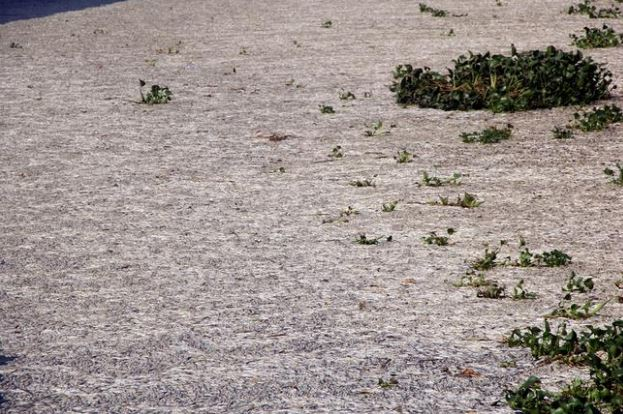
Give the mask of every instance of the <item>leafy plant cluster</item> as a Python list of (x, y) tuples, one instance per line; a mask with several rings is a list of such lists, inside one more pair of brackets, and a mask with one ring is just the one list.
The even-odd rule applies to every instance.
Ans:
[(428, 202), (429, 204), (436, 205), (448, 206), (452, 206), (466, 208), (474, 208), (478, 207), (484, 203), (484, 201), (479, 200), (477, 196), (470, 193), (465, 192), (462, 196), (458, 195), (455, 201), (450, 200), (448, 197), (439, 196), (437, 201)]
[(558, 392), (553, 392), (542, 389), (540, 379), (532, 376), (515, 390), (507, 390), (505, 397), (510, 407), (525, 413), (558, 413), (562, 414), (581, 413), (600, 413), (604, 412), (617, 413), (623, 412), (623, 320), (618, 320), (603, 328), (588, 326), (585, 331), (579, 333), (563, 324), (554, 332), (546, 320), (544, 328), (530, 327), (523, 330), (515, 329), (507, 339), (508, 346), (529, 348), (534, 358), (560, 359), (571, 363), (589, 366), (590, 381), (575, 380)]
[(497, 260), (502, 247), (508, 244), (506, 240), (500, 241), (500, 247), (490, 250), (486, 247), (483, 257), (476, 260), (472, 263), (472, 268), (476, 270), (488, 270), (498, 265), (506, 265), (522, 267), (555, 267), (566, 266), (572, 262), (572, 257), (566, 253), (558, 249), (554, 249), (550, 251), (544, 251), (538, 254), (533, 253), (525, 246), (526, 242), (521, 238), (519, 245), (520, 249), (518, 258), (514, 260), (509, 256), (505, 257), (503, 261), (499, 262)]
[(171, 99), (172, 93), (168, 87), (155, 84), (151, 86), (147, 93), (143, 94), (143, 88), (146, 84), (143, 80), (139, 80), (141, 101), (142, 103), (151, 105), (156, 104), (163, 104), (168, 103)]
[(560, 250), (556, 249), (549, 251), (545, 251), (539, 254), (531, 253), (528, 248), (525, 248), (520, 251), (518, 259), (510, 264), (521, 267), (545, 266), (543, 267), (558, 267), (567, 265), (571, 263), (572, 257)]
[(430, 175), (426, 172), (422, 172), (422, 177), (421, 184), (425, 186), (434, 187), (440, 187), (444, 185), (460, 185), (461, 183), (462, 174), (454, 172), (450, 177), (439, 177)]
[(383, 134), (389, 134), (389, 131), (385, 131), (383, 128), (383, 123), (381, 119), (370, 124), (369, 129), (368, 129), (364, 132), (367, 137), (375, 136)]
[(617, 171), (616, 172), (612, 169), (608, 167), (603, 170), (605, 171), (603, 171), (606, 176), (611, 177), (611, 182), (618, 185), (623, 186), (623, 165), (617, 161), (616, 166)]
[(430, 232), (427, 236), (422, 237), (423, 243), (430, 245), (443, 246), (447, 246), (449, 243), (449, 237), (456, 232), (453, 228), (447, 228), (446, 232), (448, 236), (442, 236), (438, 235), (435, 231)]
[(594, 4), (594, 0), (584, 0), (584, 1), (575, 5), (569, 7), (568, 14), (581, 14), (586, 15), (590, 18), (616, 18), (621, 16), (621, 11), (618, 7), (598, 8)]
[(565, 305), (561, 302), (557, 308), (546, 316), (546, 318), (564, 318), (576, 320), (587, 319), (596, 316), (608, 302), (596, 303), (590, 300), (581, 305), (573, 303), (569, 305)]
[(510, 123), (504, 128), (498, 128), (494, 126), (487, 128), (480, 132), (465, 133), (461, 133), (460, 137), (464, 143), (473, 143), (477, 142), (483, 144), (498, 143), (511, 137), (513, 127)]
[(399, 164), (408, 163), (412, 162), (413, 158), (413, 154), (410, 152), (406, 150), (400, 150), (394, 157), (394, 158)]
[(610, 27), (604, 24), (601, 29), (597, 28), (592, 28), (584, 27), (584, 35), (578, 36), (571, 34), (570, 36), (573, 41), (573, 44), (580, 48), (603, 48), (616, 47), (621, 43), (622, 35), (617, 33)]
[(415, 104), (420, 106), (448, 110), (490, 109), (495, 112), (520, 111), (539, 108), (586, 104), (608, 97), (612, 78), (611, 72), (605, 69), (603, 65), (595, 63), (590, 57), (585, 58), (580, 51), (566, 52), (550, 46), (543, 50), (535, 50), (518, 53), (513, 45), (511, 56), (487, 53), (463, 55), (454, 60), (454, 69), (448, 69), (447, 74), (436, 72), (427, 67), (415, 68), (411, 65), (399, 65), (393, 73), (394, 81), (390, 88), (395, 93), (397, 102), (404, 105)]
[(622, 122), (623, 120), (623, 113), (619, 107), (613, 104), (614, 105), (607, 105), (602, 108), (595, 108), (591, 111), (580, 113), (575, 113), (574, 116), (575, 121), (572, 127), (579, 129), (584, 132), (600, 131), (606, 129), (610, 124)]

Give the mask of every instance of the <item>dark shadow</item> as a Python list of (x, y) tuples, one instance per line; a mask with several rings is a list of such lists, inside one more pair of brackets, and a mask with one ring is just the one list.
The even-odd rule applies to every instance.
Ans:
[(0, 0), (0, 24), (2, 24), (17, 20), (27, 19), (47, 16), (58, 13), (73, 11), (115, 3), (124, 0)]
[[(8, 364), (10, 362), (16, 358), (13, 357), (9, 357), (1, 355), (0, 356), (0, 366)], [(2, 406), (6, 401), (3, 396), (0, 388), (0, 407), (2, 407)], [(0, 374), (0, 385), (2, 382), (2, 377)]]

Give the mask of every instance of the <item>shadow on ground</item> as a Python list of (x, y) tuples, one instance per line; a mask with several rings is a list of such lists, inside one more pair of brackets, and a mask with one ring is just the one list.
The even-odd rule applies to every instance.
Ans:
[(0, 24), (7, 23), (13, 21), (34, 18), (43, 17), (58, 13), (73, 11), (115, 3), (124, 0), (0, 0)]
[[(9, 357), (2, 355), (0, 355), (0, 366), (8, 364), (10, 362), (16, 358), (13, 357)], [(2, 393), (2, 389), (0, 389), (0, 409), (2, 406), (6, 401)], [(0, 385), (2, 382), (2, 377), (0, 374)]]

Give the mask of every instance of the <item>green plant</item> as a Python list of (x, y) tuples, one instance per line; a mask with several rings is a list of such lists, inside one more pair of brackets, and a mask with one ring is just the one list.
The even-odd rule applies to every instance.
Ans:
[(478, 142), (483, 144), (498, 143), (511, 137), (513, 126), (509, 123), (507, 127), (498, 129), (496, 126), (487, 128), (480, 132), (465, 133), (461, 133), (460, 137), (464, 143), (473, 143)]
[(143, 80), (139, 80), (141, 100), (142, 103), (153, 105), (154, 104), (163, 104), (169, 102), (171, 99), (172, 94), (168, 87), (164, 86), (162, 87), (156, 84), (152, 85), (147, 93), (143, 95), (143, 88), (146, 84)]
[(585, 293), (592, 290), (594, 287), (594, 283), (592, 278), (584, 278), (577, 276), (575, 272), (572, 271), (565, 285), (562, 289), (564, 292), (573, 293), (571, 292)]
[(344, 154), (343, 155), (342, 147), (339, 145), (337, 145), (337, 146), (333, 148), (331, 153), (328, 156), (336, 159), (343, 158)]
[(570, 36), (573, 41), (573, 44), (580, 48), (602, 48), (615, 47), (619, 45), (621, 41), (621, 35), (617, 33), (611, 28), (604, 24), (601, 29), (597, 28), (590, 28), (586, 27), (584, 28), (585, 34), (582, 36), (578, 36), (571, 34)]
[(531, 377), (515, 391), (507, 390), (505, 396), (510, 407), (525, 413), (543, 413), (564, 414), (587, 413), (605, 413), (620, 414), (623, 410), (623, 321), (618, 320), (603, 328), (588, 326), (586, 331), (578, 333), (573, 330), (567, 330), (566, 325), (559, 326), (556, 333), (552, 332), (546, 320), (544, 331), (536, 327), (527, 328), (523, 331), (515, 329), (507, 340), (508, 346), (518, 346), (530, 348), (535, 359), (543, 357), (552, 360), (561, 359), (570, 363), (588, 365), (589, 369), (590, 381), (574, 380), (559, 392), (552, 392), (541, 389), (538, 377)]
[(382, 206), (382, 211), (385, 212), (393, 212), (395, 209), (398, 203), (398, 201), (391, 201), (393, 202), (385, 203)]
[(342, 89), (339, 93), (338, 95), (340, 100), (355, 100), (356, 98), (356, 97), (352, 92), (348, 91), (346, 91)]
[(376, 185), (372, 180), (368, 179), (364, 179), (362, 180), (356, 180), (349, 182), (349, 185), (357, 187), (376, 187)]
[(499, 253), (499, 249), (490, 250), (487, 248), (485, 248), (484, 256), (475, 260), (471, 263), (471, 267), (475, 270), (482, 271), (490, 270), (497, 265), (496, 261), (498, 253)]
[(617, 162), (616, 165), (617, 172), (610, 168), (605, 168), (603, 172), (606, 176), (611, 177), (611, 182), (615, 184), (623, 186), (623, 166), (622, 164)]
[(506, 297), (505, 292), (505, 287), (497, 285), (495, 282), (489, 285), (481, 288), (477, 291), (477, 297), (483, 298), (494, 299), (500, 299)]
[(406, 150), (400, 150), (394, 157), (394, 158), (397, 162), (398, 163), (407, 163), (412, 162), (413, 156), (414, 155)]
[(530, 252), (528, 248), (525, 248), (519, 252), (519, 257), (515, 262), (511, 262), (511, 265), (522, 267), (540, 266), (551, 267), (555, 267), (564, 266), (571, 263), (572, 257), (557, 249), (551, 251), (547, 251), (537, 254)]
[(549, 267), (555, 267), (564, 266), (571, 263), (572, 257), (560, 250), (555, 249), (550, 251), (546, 251), (539, 255), (535, 255), (535, 259), (536, 259), (538, 263), (543, 263), (544, 266)]
[(585, 104), (608, 97), (613, 75), (601, 65), (593, 62), (591, 58), (584, 58), (581, 52), (566, 52), (550, 46), (543, 51), (537, 50), (519, 53), (512, 47), (511, 56), (484, 54), (461, 56), (454, 61), (454, 69), (448, 69), (447, 75), (432, 71), (428, 68), (414, 68), (410, 65), (399, 65), (394, 72), (394, 81), (390, 88), (395, 93), (397, 102), (404, 105), (415, 104), (420, 106), (448, 110), (490, 109), (494, 112), (521, 111), (532, 109)]
[(334, 114), (335, 112), (334, 108), (331, 106), (322, 104), (320, 105), (319, 106), (320, 112), (323, 114)]
[(450, 201), (448, 197), (439, 196), (438, 201), (429, 202), (429, 204), (436, 205), (449, 206), (453, 206), (465, 208), (474, 208), (478, 207), (485, 202), (478, 200), (477, 196), (469, 193), (465, 192), (463, 196), (458, 195), (456, 201)]
[(427, 5), (423, 3), (419, 3), (419, 8), (421, 13), (430, 13), (432, 16), (437, 17), (446, 17), (448, 16), (448, 12), (444, 10), (432, 8)]
[(529, 348), (533, 357), (538, 358), (546, 357), (551, 360), (576, 356), (585, 352), (585, 346), (581, 344), (579, 335), (574, 330), (568, 331), (566, 324), (559, 325), (556, 332), (552, 332), (549, 322), (545, 320), (543, 329), (536, 327), (528, 327), (523, 330), (519, 329), (514, 329), (506, 339), (506, 342), (509, 347), (524, 347)]
[[(597, 414), (601, 412), (589, 400), (582, 390), (576, 391), (566, 391), (559, 393), (550, 392), (542, 389), (540, 379), (535, 376), (530, 376), (516, 391), (507, 390), (505, 394), (505, 398), (510, 408), (517, 410), (521, 413), (542, 414)], [(581, 384), (576, 385), (581, 388)]]
[(532, 300), (537, 298), (537, 294), (536, 293), (527, 291), (524, 287), (524, 281), (523, 279), (518, 282), (518, 283), (513, 289), (511, 297), (515, 300)]
[(565, 306), (561, 303), (557, 309), (546, 315), (546, 318), (557, 318), (559, 317), (577, 320), (580, 319), (587, 319), (596, 316), (608, 302), (596, 303), (596, 304), (589, 300), (582, 305), (574, 304), (570, 304), (569, 306)]
[[(445, 236), (439, 236), (435, 231), (431, 231), (427, 236), (422, 237), (425, 244), (441, 246), (447, 246), (449, 243), (449, 237)], [(454, 234), (455, 230), (452, 228), (448, 228), (446, 231), (448, 235)]]
[(570, 139), (574, 137), (573, 130), (568, 127), (560, 127), (556, 126), (552, 131), (553, 135), (555, 139)]
[(517, 259), (516, 265), (520, 267), (529, 267), (534, 265), (533, 261), (534, 255), (534, 254), (530, 252), (528, 248), (524, 248), (524, 249), (520, 251), (518, 261)]
[(321, 27), (326, 28), (331, 28), (333, 24), (334, 23), (330, 20), (326, 20), (322, 22)]
[(355, 243), (363, 245), (377, 245), (379, 244), (381, 240), (385, 239), (385, 241), (391, 242), (393, 238), (392, 236), (382, 236), (375, 238), (369, 238), (364, 234), (360, 234), (358, 238), (356, 240), (355, 238)]
[(620, 108), (615, 105), (607, 105), (602, 108), (593, 108), (593, 110), (588, 112), (574, 114), (575, 122), (572, 126), (584, 132), (600, 131), (607, 128), (610, 124), (622, 122), (623, 120), (623, 114)]
[(620, 16), (621, 12), (618, 7), (606, 8), (602, 8), (598, 9), (594, 4), (594, 0), (584, 0), (583, 2), (569, 7), (568, 14), (582, 14), (586, 15), (590, 18), (616, 18)]
[(485, 278), (484, 273), (476, 273), (470, 272), (462, 276), (456, 281), (453, 284), (453, 286), (458, 287), (472, 287), (476, 288), (493, 285), (495, 284), (495, 282)]
[(384, 131), (383, 128), (383, 121), (379, 120), (372, 123), (369, 128), (365, 131), (365, 135), (368, 136), (374, 136), (378, 135), (382, 133), (388, 134), (390, 132), (388, 131)]
[(452, 176), (445, 178), (444, 177), (430, 176), (427, 172), (423, 172), (422, 177), (421, 184), (425, 186), (435, 187), (439, 187), (445, 185), (460, 185), (462, 176), (460, 173), (453, 173)]

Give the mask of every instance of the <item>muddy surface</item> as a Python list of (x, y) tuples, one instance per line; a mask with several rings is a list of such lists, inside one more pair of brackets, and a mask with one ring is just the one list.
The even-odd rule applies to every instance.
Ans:
[[(607, 181), (602, 169), (623, 158), (620, 126), (564, 141), (552, 140), (551, 127), (567, 123), (577, 107), (496, 115), (486, 112), (449, 112), (396, 105), (388, 87), (396, 64), (409, 63), (441, 70), (466, 50), (509, 53), (511, 42), (520, 50), (554, 46), (571, 49), (569, 35), (599, 21), (566, 14), (567, 1), (511, 1), (429, 2), (464, 17), (433, 18), (420, 12), (416, 1), (199, 1), (133, 0), (0, 25), (0, 323), (3, 413), (107, 412), (317, 412), (507, 413), (502, 393), (535, 373), (553, 387), (578, 374), (566, 366), (537, 364), (524, 349), (510, 349), (500, 341), (511, 329), (537, 323), (557, 305), (570, 270), (596, 279), (595, 300), (617, 296), (613, 283), (623, 272), (621, 189)], [(516, 255), (520, 235), (532, 251), (562, 249), (573, 257), (571, 268), (495, 268), (486, 275), (511, 288), (521, 279), (540, 296), (535, 302), (476, 298), (475, 290), (451, 285), (486, 248), (509, 239), (506, 255)], [(462, 144), (458, 134), (510, 122), (515, 126), (511, 140), (495, 145)], [(174, 99), (166, 105), (139, 105), (138, 79), (170, 87)], [(467, 191), (485, 202), (476, 210), (428, 205), (440, 195), (454, 197)], [(623, 75), (623, 53), (617, 48), (589, 52), (596, 60), (607, 64), (618, 84)], [(432, 188), (419, 185), (423, 170), (437, 175), (464, 174), (461, 186)], [(455, 228), (447, 247), (425, 246), (422, 236)], [(608, 322), (621, 315), (622, 305), (610, 303), (593, 323)], [(393, 239), (373, 247), (353, 243), (359, 234)], [(405, 149), (414, 154), (413, 163), (398, 164), (393, 156)], [(373, 137), (364, 134), (379, 119), (384, 129)], [(353, 187), (350, 181), (371, 179), (376, 187)], [(381, 204), (399, 200), (394, 212), (381, 212)], [(357, 99), (340, 101), (339, 90), (351, 91)], [(360, 213), (336, 220), (349, 205)], [(336, 114), (320, 114), (319, 105), (332, 105)], [(378, 386), (379, 379), (398, 381), (388, 389)], [(344, 158), (328, 157), (339, 144)], [(617, 20), (608, 23), (620, 32), (623, 27)], [(611, 102), (621, 104), (617, 89)]]

